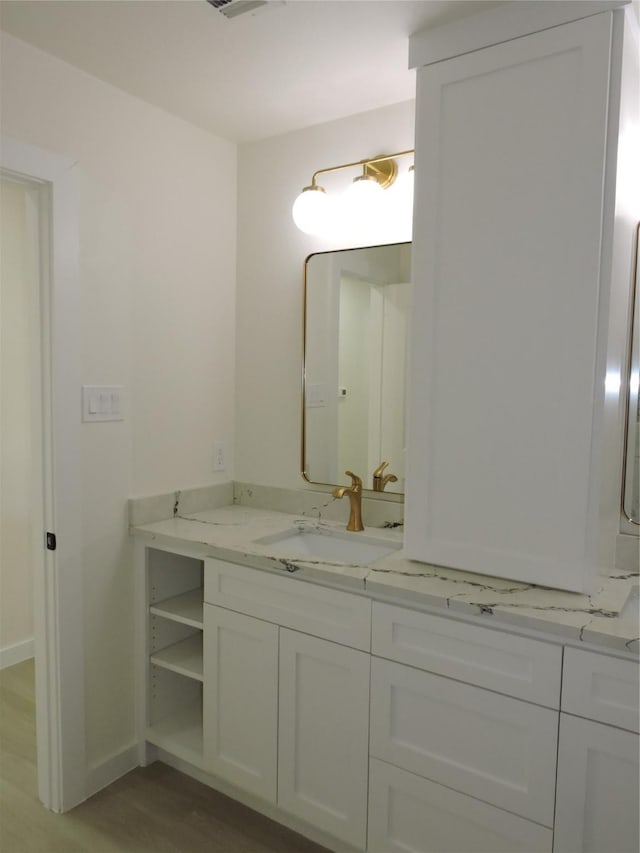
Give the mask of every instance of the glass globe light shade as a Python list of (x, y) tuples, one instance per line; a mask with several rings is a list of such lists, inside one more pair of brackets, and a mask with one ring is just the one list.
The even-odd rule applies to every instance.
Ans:
[(319, 234), (325, 227), (329, 218), (329, 198), (322, 187), (315, 185), (304, 188), (293, 204), (292, 213), (293, 219), (297, 227), (306, 234)]
[(413, 199), (415, 176), (415, 172), (413, 164), (409, 168), (406, 174), (402, 176), (402, 184), (403, 190), (406, 194), (408, 199), (413, 203)]
[(396, 181), (395, 191), (399, 200), (399, 204), (403, 205), (407, 210), (412, 211), (413, 207), (414, 193), (414, 168), (412, 165), (408, 170), (399, 175)]
[(344, 209), (345, 227), (354, 228), (365, 231), (372, 226), (379, 219), (383, 190), (379, 183), (372, 176), (362, 175), (354, 179), (354, 180), (344, 193)]
[(383, 191), (382, 187), (374, 177), (369, 175), (361, 175), (354, 179), (352, 183), (348, 188), (346, 192), (349, 204), (356, 208), (361, 208), (363, 213), (367, 210), (368, 205), (379, 200)]

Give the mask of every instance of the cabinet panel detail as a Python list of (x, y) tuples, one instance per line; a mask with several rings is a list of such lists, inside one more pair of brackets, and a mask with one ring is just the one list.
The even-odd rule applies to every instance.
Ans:
[(370, 768), (368, 853), (473, 853), (552, 853), (552, 831), (539, 825), (372, 758)]
[(559, 708), (562, 649), (558, 646), (482, 627), (375, 602), (373, 606), (372, 637), (372, 650), (374, 654), (529, 701), (555, 708)]
[(205, 563), (205, 601), (287, 627), (367, 651), (370, 647), (371, 603), (369, 599), (305, 582), (292, 577), (283, 578), (276, 575), (219, 560), (207, 559)]
[(204, 756), (206, 769), (239, 786), (272, 802), (276, 801), (277, 753), (278, 627), (269, 623), (209, 605), (205, 605), (205, 638), (204, 661), (205, 672), (204, 703)]
[(371, 706), (371, 755), (437, 782), (550, 827), (553, 823), (554, 789), (558, 718), (557, 712), (374, 657), (372, 665)]
[(337, 837), (364, 850), (366, 839), (368, 748), (369, 684), (370, 659), (367, 654), (281, 628), (280, 645), (280, 682), (278, 804), (284, 809)]
[(614, 728), (600, 723), (561, 714), (557, 788), (556, 817), (554, 853), (601, 853), (608, 850), (617, 853), (637, 853), (640, 846), (639, 829), (639, 738), (635, 733)]
[(579, 649), (565, 648), (562, 701), (562, 711), (639, 732), (639, 668), (637, 662), (624, 660)]

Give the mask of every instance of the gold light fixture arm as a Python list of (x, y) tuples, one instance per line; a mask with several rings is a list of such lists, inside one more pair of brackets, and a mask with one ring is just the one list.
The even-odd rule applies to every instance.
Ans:
[(383, 188), (390, 186), (395, 179), (397, 172), (397, 166), (395, 162), (395, 158), (411, 155), (415, 153), (414, 149), (410, 149), (390, 154), (378, 155), (378, 156), (318, 170), (313, 174), (311, 186), (316, 188), (317, 184), (317, 179), (319, 175), (346, 169), (362, 166), (364, 174), (374, 177)]

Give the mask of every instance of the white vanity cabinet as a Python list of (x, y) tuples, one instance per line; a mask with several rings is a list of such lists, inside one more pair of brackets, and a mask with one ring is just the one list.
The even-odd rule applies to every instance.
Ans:
[[(627, 312), (633, 226), (631, 215), (616, 208), (617, 135), (621, 103), (624, 11), (600, 11), (606, 3), (516, 3), (411, 38), (412, 61), (418, 67), (413, 248), (414, 297), (406, 502), (406, 554), (425, 562), (579, 591), (587, 589), (599, 565), (612, 565), (617, 516), (612, 506), (606, 530), (599, 519), (605, 488), (603, 477), (615, 477), (616, 459), (605, 467), (605, 412), (618, 405), (618, 389), (604, 383), (607, 370), (620, 372), (626, 329), (611, 333), (613, 310)], [(637, 88), (630, 96), (637, 116)], [(616, 267), (619, 254), (627, 266)]]
[[(365, 850), (367, 810), (370, 643), (370, 600), (219, 560), (205, 560), (204, 737), (205, 769), (242, 789), (277, 805), (284, 811), (357, 848)], [(345, 644), (332, 641), (338, 636)]]
[(566, 649), (565, 654), (562, 711), (560, 725), (554, 853), (600, 853), (605, 850), (614, 853), (636, 853), (640, 847), (639, 828), (639, 780), (640, 770), (638, 726), (638, 663), (574, 649)]
[(156, 756), (335, 849), (395, 853), (636, 853), (638, 842), (638, 662), (620, 653), (612, 656), (487, 626), (484, 622), (419, 611), (224, 560), (139, 545), (140, 651), (140, 762)]
[[(374, 602), (371, 707), (371, 775), (369, 817), (369, 851), (412, 850), (433, 853), (491, 850), (551, 852), (562, 651), (557, 646)], [(524, 695), (530, 702), (514, 697)]]

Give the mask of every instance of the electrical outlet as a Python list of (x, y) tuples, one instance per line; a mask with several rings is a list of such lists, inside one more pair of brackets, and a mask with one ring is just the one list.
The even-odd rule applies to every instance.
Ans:
[(225, 464), (224, 443), (221, 441), (215, 441), (214, 444), (214, 452), (213, 471), (225, 471)]

